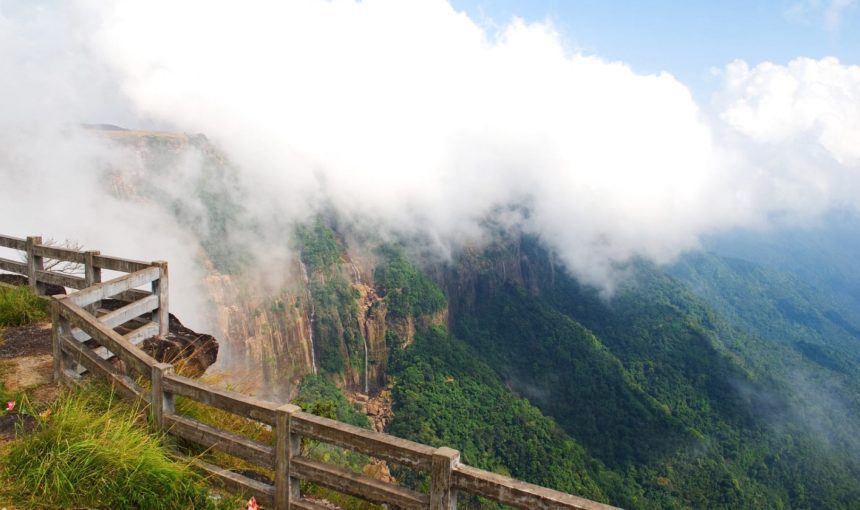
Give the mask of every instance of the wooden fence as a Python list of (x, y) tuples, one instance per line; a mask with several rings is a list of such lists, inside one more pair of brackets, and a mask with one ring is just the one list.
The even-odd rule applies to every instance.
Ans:
[[(159, 362), (136, 346), (146, 338), (168, 334), (168, 274), (166, 262), (143, 262), (104, 256), (96, 251), (78, 251), (42, 245), (39, 237), (18, 238), (0, 235), (0, 246), (26, 252), (26, 263), (0, 258), (1, 270), (29, 276), (30, 286), (39, 293), (45, 282), (79, 290), (71, 294), (52, 296), (54, 376), (57, 382), (73, 383), (88, 371), (110, 380), (119, 393), (148, 402), (152, 426), (170, 434), (238, 458), (275, 473), (273, 486), (198, 460), (196, 466), (232, 490), (256, 497), (263, 505), (279, 509), (320, 509), (325, 508), (301, 497), (299, 481), (304, 479), (320, 486), (394, 508), (456, 510), (458, 492), (472, 493), (509, 505), (530, 509), (609, 509), (613, 507), (461, 464), (459, 452), (446, 447), (436, 448), (306, 413), (295, 405), (273, 403), (221, 389), (175, 374), (171, 364)], [(419, 492), (304, 456), (300, 450), (301, 438), (310, 438), (430, 474), (429, 492)], [(275, 440), (273, 447), (176, 413), (175, 397), (180, 396), (271, 426)], [(44, 270), (44, 258), (81, 264), (85, 270), (82, 278)], [(117, 298), (129, 303), (111, 311), (101, 309), (101, 300)], [(127, 273), (102, 283), (101, 269)], [(115, 355), (122, 363), (109, 362)]]

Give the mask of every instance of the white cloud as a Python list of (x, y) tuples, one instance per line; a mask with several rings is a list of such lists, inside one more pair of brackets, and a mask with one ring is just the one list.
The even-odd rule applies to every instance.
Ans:
[[(400, 0), (251, 2), (154, 1), (83, 2), (69, 15), (52, 3), (39, 16), (59, 24), (59, 30), (10, 15), (0, 19), (16, 33), (31, 25), (31, 34), (0, 40), (0, 51), (19, 55), (22, 40), (40, 41), (52, 57), (28, 66), (21, 57), (10, 68), (34, 84), (45, 66), (53, 78), (28, 87), (1, 81), (7, 104), (20, 106), (13, 119), (61, 119), (154, 122), (208, 135), (241, 167), (243, 183), (253, 193), (246, 206), (260, 218), (296, 219), (330, 202), (348, 217), (366, 219), (392, 231), (423, 232), (444, 250), (476, 235), (480, 220), (497, 206), (527, 201), (532, 213), (522, 224), (554, 247), (572, 272), (584, 281), (610, 289), (618, 276), (616, 266), (640, 255), (663, 262), (696, 245), (700, 235), (717, 229), (764, 224), (772, 214), (812, 215), (857, 195), (858, 69), (830, 60), (797, 59), (786, 66), (729, 64), (720, 109), (713, 117), (699, 109), (685, 86), (669, 74), (639, 75), (624, 64), (570, 52), (549, 24), (515, 21), (491, 35), (443, 1), (404, 2)], [(39, 96), (67, 98), (46, 109)], [(95, 70), (92, 84), (80, 70)]]
[(836, 206), (860, 205), (860, 71), (860, 67), (840, 64), (834, 57), (817, 60), (798, 58), (785, 65), (762, 63), (752, 68), (740, 61), (727, 65), (721, 119), (750, 141), (745, 146), (749, 166), (764, 177), (759, 184), (761, 195), (770, 195), (769, 199), (762, 198), (762, 207), (810, 212)]
[(805, 23), (820, 25), (830, 32), (837, 32), (840, 28), (847, 13), (854, 8), (856, 4), (856, 0), (804, 0), (792, 4), (787, 10), (785, 14), (789, 19)]
[(816, 144), (842, 165), (855, 168), (860, 162), (860, 66), (841, 65), (836, 58), (813, 59), (799, 58), (784, 66), (765, 62), (750, 70), (746, 63), (739, 61), (727, 66), (725, 93), (728, 103), (721, 117), (733, 127), (758, 142), (774, 144), (791, 144), (799, 138), (811, 136)]
[[(694, 244), (698, 231), (725, 222), (731, 211), (717, 217), (709, 212), (720, 204), (706, 204), (716, 156), (709, 131), (687, 89), (670, 75), (640, 76), (623, 64), (565, 52), (563, 43), (550, 26), (515, 21), (491, 40), (480, 27), (442, 1), (410, 3), (377, 0), (360, 3), (336, 2), (251, 3), (238, 14), (232, 4), (207, 2), (199, 4), (121, 3), (109, 15), (97, 41), (124, 80), (123, 87), (143, 113), (213, 135), (250, 173), (255, 187), (276, 190), (287, 216), (319, 202), (321, 190), (346, 212), (369, 216), (401, 230), (427, 229), (445, 245), (475, 233), (478, 220), (494, 206), (526, 198), (532, 199), (534, 214), (529, 227), (555, 243), (577, 275), (595, 283), (608, 281), (612, 264), (640, 254), (664, 260)], [(206, 18), (196, 17), (205, 6)], [(157, 43), (149, 36), (158, 30)]]

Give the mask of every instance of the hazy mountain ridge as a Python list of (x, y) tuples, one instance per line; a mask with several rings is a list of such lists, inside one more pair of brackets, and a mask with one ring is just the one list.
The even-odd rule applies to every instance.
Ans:
[[(293, 396), (302, 377), (315, 371), (349, 391), (375, 391), (393, 379), (395, 414), (392, 431), (413, 439), (462, 449), (468, 462), (631, 508), (796, 508), (815, 507), (848, 508), (860, 498), (860, 469), (855, 458), (856, 400), (827, 397), (856, 389), (857, 379), (851, 348), (856, 339), (856, 317), (849, 312), (850, 286), (834, 293), (748, 262), (694, 254), (667, 271), (642, 260), (621, 268), (626, 277), (611, 298), (573, 279), (542, 240), (512, 228), (487, 225), (481, 241), (453, 252), (449, 261), (422, 257), (424, 238), (391, 238), (329, 212), (295, 224), (251, 215), (244, 205), (246, 194), (233, 178), (236, 169), (201, 137), (164, 137), (121, 132), (140, 157), (137, 168), (107, 168), (104, 189), (133, 207), (147, 200), (169, 212), (197, 244), (204, 282), (200, 287), (224, 342), (222, 369), (242, 380), (255, 380), (250, 390), (276, 396)], [(147, 185), (147, 174), (168, 177), (165, 185)], [(463, 422), (463, 416), (482, 416), (483, 423)], [(845, 258), (842, 274), (850, 274), (850, 258)]]
[(485, 253), (464, 255), (442, 281), (451, 302), (452, 331), (474, 348), (510, 387), (528, 398), (606, 465), (628, 475), (626, 483), (640, 492), (640, 498), (608, 494), (614, 502), (631, 507), (708, 506), (739, 508), (828, 506), (847, 507), (860, 496), (850, 431), (857, 429), (839, 419), (850, 415), (837, 411), (831, 420), (826, 419), (827, 393), (819, 393), (818, 408), (810, 407), (812, 394), (799, 391), (769, 359), (777, 355), (767, 339), (755, 337), (687, 290), (683, 284), (649, 263), (638, 263), (629, 268), (629, 279), (611, 300), (605, 301), (596, 290), (581, 286), (553, 264), (553, 258), (535, 238), (514, 238), (488, 248)]

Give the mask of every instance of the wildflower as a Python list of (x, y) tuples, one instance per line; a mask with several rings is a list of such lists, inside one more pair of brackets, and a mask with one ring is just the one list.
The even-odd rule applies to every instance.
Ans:
[(16, 403), (16, 401), (8, 401), (6, 404), (6, 411), (9, 412), (13, 411), (15, 407)]

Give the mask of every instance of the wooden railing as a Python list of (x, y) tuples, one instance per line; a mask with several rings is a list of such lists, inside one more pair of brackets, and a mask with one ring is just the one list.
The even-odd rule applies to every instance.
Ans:
[[(264, 505), (280, 509), (320, 509), (324, 507), (301, 497), (299, 480), (306, 480), (327, 488), (373, 502), (405, 509), (456, 509), (458, 492), (472, 493), (509, 505), (531, 509), (609, 509), (613, 507), (461, 464), (459, 452), (448, 447), (436, 448), (306, 413), (295, 405), (273, 403), (221, 389), (175, 374), (172, 365), (159, 362), (136, 346), (147, 337), (167, 335), (168, 317), (168, 274), (166, 262), (141, 262), (42, 245), (39, 237), (22, 239), (0, 235), (0, 246), (27, 252), (26, 264), (0, 258), (0, 269), (29, 276), (31, 287), (38, 292), (44, 282), (80, 290), (76, 293), (52, 296), (54, 375), (57, 382), (74, 383), (87, 371), (108, 379), (122, 395), (147, 401), (153, 428), (238, 458), (275, 473), (273, 485), (197, 460), (194, 464), (232, 490), (253, 495)], [(430, 474), (429, 492), (420, 492), (365, 476), (332, 464), (312, 459), (301, 454), (301, 438), (310, 438)], [(270, 426), (276, 439), (271, 446), (176, 413), (176, 395)], [(84, 264), (84, 278), (53, 274), (42, 267), (44, 257)], [(130, 303), (112, 311), (101, 310), (101, 300), (117, 297)], [(123, 276), (101, 283), (101, 269), (125, 272)], [(122, 363), (108, 362), (115, 355)]]

